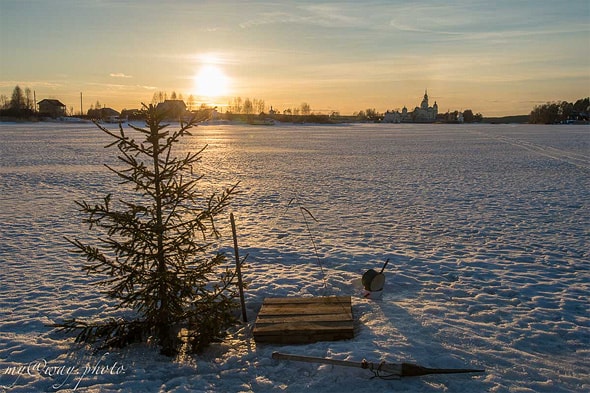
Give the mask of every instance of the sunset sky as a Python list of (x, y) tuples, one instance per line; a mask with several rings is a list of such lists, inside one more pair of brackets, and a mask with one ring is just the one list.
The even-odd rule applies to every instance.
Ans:
[(487, 116), (528, 114), (535, 105), (558, 100), (574, 101), (590, 95), (590, 4), (587, 0), (411, 1), (314, 1), (76, 0), (0, 0), (0, 92), (9, 98), (15, 85), (34, 90), (38, 101), (44, 98), (57, 98), (76, 113), (80, 112), (80, 91), (84, 98), (84, 112), (97, 101), (114, 109), (139, 108), (141, 102), (149, 103), (155, 91), (176, 92), (186, 98), (192, 93), (198, 101), (226, 105), (232, 97), (257, 98), (279, 110), (296, 107), (306, 101), (315, 113), (337, 111), (345, 115), (372, 107), (381, 112), (406, 106), (411, 110), (419, 104), (426, 88), (432, 101), (437, 100), (440, 112), (469, 109)]

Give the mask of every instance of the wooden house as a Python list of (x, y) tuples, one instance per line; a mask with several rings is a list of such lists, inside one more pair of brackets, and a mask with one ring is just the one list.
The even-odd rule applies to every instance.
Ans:
[(186, 105), (183, 100), (166, 100), (158, 104), (156, 108), (158, 112), (164, 114), (166, 119), (176, 121), (183, 118), (187, 117), (188, 113)]
[(62, 103), (56, 99), (43, 99), (37, 103), (39, 111), (41, 115), (49, 116), (54, 118), (61, 117), (66, 115), (66, 105)]

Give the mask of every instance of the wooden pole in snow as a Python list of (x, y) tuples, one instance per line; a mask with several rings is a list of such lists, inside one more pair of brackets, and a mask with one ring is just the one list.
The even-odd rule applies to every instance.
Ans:
[(234, 245), (234, 249), (236, 264), (236, 270), (238, 281), (239, 292), (242, 311), (243, 322), (247, 322), (247, 316), (245, 303), (242, 278), (241, 271), (241, 263), (239, 258), (239, 254), (236, 229), (234, 217), (233, 213), (230, 213), (230, 218), (232, 229), (233, 239)]

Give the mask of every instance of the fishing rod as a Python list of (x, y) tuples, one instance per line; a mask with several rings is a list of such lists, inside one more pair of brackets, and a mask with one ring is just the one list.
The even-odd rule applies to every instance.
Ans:
[(272, 358), (276, 360), (286, 360), (299, 361), (313, 363), (330, 364), (340, 366), (367, 369), (374, 373), (374, 377), (378, 377), (384, 379), (399, 379), (402, 377), (420, 376), (432, 374), (478, 373), (482, 373), (486, 371), (482, 369), (457, 369), (435, 368), (429, 368), (410, 363), (396, 363), (390, 364), (383, 362), (377, 364), (366, 361), (357, 362), (306, 356), (278, 353), (273, 351)]

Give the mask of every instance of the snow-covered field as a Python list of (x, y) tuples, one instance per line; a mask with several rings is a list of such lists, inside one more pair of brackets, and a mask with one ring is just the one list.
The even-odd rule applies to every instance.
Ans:
[[(0, 392), (82, 391), (87, 392), (567, 392), (590, 392), (590, 126), (431, 125), (253, 126), (206, 126), (197, 128), (184, 148), (193, 150), (209, 144), (204, 156), (205, 188), (218, 190), (239, 180), (242, 193), (232, 206), (237, 221), (241, 255), (249, 254), (244, 272), (249, 322), (231, 331), (226, 342), (211, 347), (204, 355), (168, 360), (150, 345), (95, 353), (45, 325), (71, 317), (87, 316), (110, 310), (80, 269), (84, 261), (72, 252), (62, 235), (92, 237), (83, 223), (73, 200), (95, 201), (117, 188), (117, 181), (101, 164), (113, 161), (114, 150), (102, 149), (108, 138), (92, 125), (38, 124), (0, 124)], [(256, 345), (250, 330), (265, 297), (339, 295), (353, 295), (355, 339), (296, 346)], [(486, 368), (486, 374), (437, 375), (393, 381), (374, 378), (364, 369), (272, 360), (273, 351), (355, 361), (415, 362), (425, 366)], [(367, 300), (351, 283), (369, 268), (379, 269), (390, 258), (382, 300)], [(231, 255), (229, 220), (223, 223), (222, 247)], [(301, 206), (313, 214), (318, 222), (303, 214)]]

